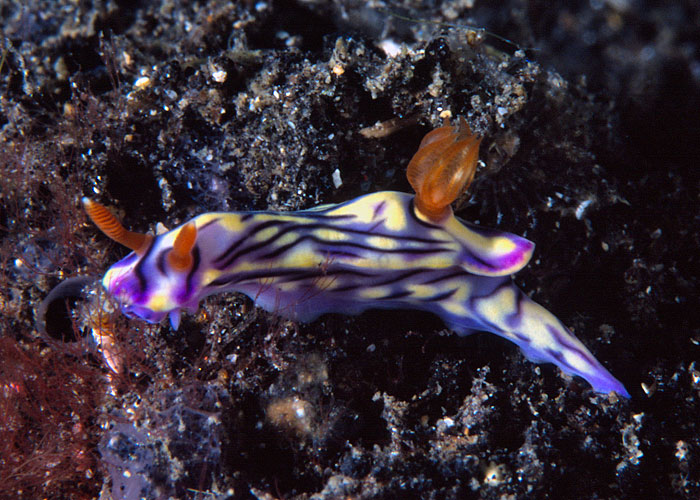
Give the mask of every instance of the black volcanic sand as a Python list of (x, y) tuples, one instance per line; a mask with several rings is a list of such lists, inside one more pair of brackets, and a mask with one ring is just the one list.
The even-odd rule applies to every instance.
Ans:
[[(696, 2), (506, 2), (498, 8), (481, 1), (378, 2), (336, 1), (80, 2), (36, 0), (0, 6), (0, 177), (0, 280), (0, 481), (3, 498), (435, 498), (700, 498), (700, 300), (700, 183), (697, 171), (700, 136), (700, 5)], [(41, 305), (51, 289), (71, 276), (97, 277), (125, 253), (87, 222), (79, 203), (85, 194), (107, 205), (134, 231), (154, 231), (158, 221), (172, 227), (199, 213), (220, 210), (302, 209), (384, 189), (410, 191), (403, 171), (423, 135), (449, 117), (463, 116), (483, 138), (477, 179), (454, 207), (461, 218), (525, 236), (537, 243), (534, 260), (513, 278), (529, 295), (559, 316), (633, 395), (630, 400), (593, 393), (584, 381), (564, 376), (554, 366), (529, 363), (514, 345), (487, 333), (458, 338), (431, 315), (408, 311), (376, 311), (353, 317), (330, 314), (311, 324), (297, 324), (256, 309), (250, 299), (234, 294), (212, 296), (195, 315), (184, 315), (179, 331), (124, 318), (105, 303), (96, 283)], [(108, 360), (95, 345), (100, 333)]]

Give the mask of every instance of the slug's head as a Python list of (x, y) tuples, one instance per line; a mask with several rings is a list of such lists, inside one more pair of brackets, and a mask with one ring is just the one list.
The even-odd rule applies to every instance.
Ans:
[(87, 198), (83, 198), (82, 202), (86, 212), (95, 225), (108, 237), (132, 250), (130, 254), (109, 269), (103, 279), (103, 285), (119, 302), (126, 316), (136, 316), (152, 323), (160, 322), (166, 315), (170, 315), (171, 323), (177, 328), (180, 316), (180, 308), (184, 307), (190, 309), (197, 306), (198, 299), (193, 288), (195, 270), (199, 255), (196, 245), (197, 235), (196, 225), (192, 222), (158, 236), (131, 232), (125, 229), (115, 216), (103, 206)]
[(473, 178), (476, 170), (481, 139), (472, 133), (463, 117), (457, 125), (443, 126), (428, 133), (423, 139), (417, 151), (408, 165), (407, 177), (416, 194), (415, 201), (416, 210), (432, 221), (439, 222), (451, 213), (450, 204), (467, 189)]

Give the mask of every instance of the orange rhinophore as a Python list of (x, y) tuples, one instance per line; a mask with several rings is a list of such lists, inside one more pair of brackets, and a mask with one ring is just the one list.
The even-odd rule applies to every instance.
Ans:
[(152, 239), (151, 235), (133, 232), (125, 229), (116, 217), (104, 206), (85, 197), (81, 200), (88, 216), (99, 229), (107, 236), (118, 243), (134, 251), (138, 254), (143, 253)]
[(477, 167), (478, 152), (481, 139), (472, 133), (463, 117), (457, 126), (443, 126), (432, 131), (425, 136), (408, 166), (407, 175), (409, 182), (416, 192), (415, 203), (416, 209), (433, 221), (441, 221), (449, 212), (451, 203), (466, 190), (473, 178)]
[(195, 224), (191, 222), (184, 225), (176, 237), (172, 249), (167, 255), (168, 262), (174, 270), (181, 272), (191, 269), (193, 262), (192, 250), (195, 244), (197, 235), (197, 230)]

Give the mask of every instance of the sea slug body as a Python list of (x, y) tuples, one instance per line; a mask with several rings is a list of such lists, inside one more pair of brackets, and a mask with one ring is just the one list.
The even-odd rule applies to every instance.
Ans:
[(154, 236), (128, 232), (105, 207), (88, 199), (82, 200), (89, 216), (104, 233), (134, 251), (111, 267), (103, 277), (103, 286), (119, 301), (125, 314), (158, 323), (167, 316), (177, 329), (181, 310), (195, 311), (203, 297), (228, 290), (246, 294), (264, 309), (306, 323), (325, 313), (357, 314), (368, 309), (415, 309), (434, 313), (460, 335), (486, 330), (516, 343), (531, 361), (554, 363), (565, 372), (585, 378), (598, 393), (614, 392), (629, 398), (627, 391), (556, 317), (529, 298), (512, 283), (511, 275), (526, 266), (532, 255), (535, 244), (519, 236), (470, 224), (455, 217), (449, 205), (468, 187), (476, 169), (480, 141), (463, 121), (457, 125), (441, 127), (427, 134), (408, 167), (407, 176), (417, 195), (379, 191), (344, 203), (295, 212), (235, 212), (203, 214), (170, 231)]

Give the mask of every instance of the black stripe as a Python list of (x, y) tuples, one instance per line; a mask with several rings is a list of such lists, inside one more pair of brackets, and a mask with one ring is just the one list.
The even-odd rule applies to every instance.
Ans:
[[(478, 296), (471, 296), (467, 301), (468, 307), (473, 314), (485, 327), (485, 329), (495, 333), (500, 332), (506, 333), (504, 329), (492, 322), (482, 315), (478, 313), (474, 305), (477, 301), (491, 298), (497, 294), (502, 289), (508, 287), (515, 287), (510, 280), (506, 280), (493, 289), (491, 292)], [(516, 332), (508, 332), (516, 334), (519, 337)], [(525, 340), (529, 343), (529, 339)]]
[[(468, 276), (471, 274), (460, 268), (459, 269), (437, 277), (424, 282), (421, 284), (428, 285), (438, 283), (438, 282), (453, 279), (455, 278)], [(449, 268), (444, 270), (449, 272)]]
[(200, 227), (199, 226), (198, 231), (202, 231), (203, 230), (209, 226), (219, 221), (220, 219), (220, 217), (218, 217), (204, 224)]
[(562, 353), (558, 352), (551, 348), (546, 348), (545, 352), (552, 358), (563, 368), (572, 374), (576, 374), (581, 373), (577, 370), (567, 362), (565, 360)]
[[(263, 230), (273, 226), (286, 225), (291, 224), (287, 221), (266, 221), (250, 228), (248, 232), (237, 239), (219, 256), (213, 260), (214, 263), (218, 263), (222, 260), (226, 258), (232, 253), (249, 238), (254, 235)], [(228, 267), (228, 265), (224, 265), (223, 267)]]
[[(456, 219), (468, 229), (484, 237), (491, 237), (501, 235), (501, 231), (488, 228), (483, 228), (475, 224), (466, 222), (455, 216)], [(415, 212), (414, 198), (410, 202), (408, 211), (414, 221), (423, 226), (432, 229), (442, 229), (442, 227), (434, 224), (428, 223), (418, 218)], [(462, 247), (471, 257), (475, 261), (488, 270), (497, 270), (498, 268), (480, 258), (472, 251), (466, 248), (462, 244)]]
[(333, 288), (328, 291), (337, 292), (346, 292), (353, 291), (359, 288), (367, 288), (367, 285), (363, 284), (355, 284), (351, 285), (347, 285), (342, 287)]
[(240, 283), (242, 281), (259, 279), (273, 277), (279, 277), (301, 273), (298, 269), (291, 269), (287, 270), (274, 271), (270, 270), (258, 271), (251, 271), (243, 273), (237, 273), (230, 275), (227, 277), (221, 277), (214, 280), (207, 285), (207, 287), (213, 287)]
[(143, 267), (145, 262), (156, 245), (155, 244), (159, 237), (159, 236), (153, 237), (149, 246), (143, 256), (142, 256), (134, 267), (134, 273), (136, 276), (139, 283), (140, 293), (145, 293), (147, 286), (147, 280), (143, 272)]
[(469, 255), (471, 256), (473, 260), (482, 265), (485, 269), (492, 270), (497, 270), (499, 269), (491, 264), (490, 264), (476, 256), (473, 252), (469, 251)]
[(519, 289), (515, 289), (516, 296), (515, 301), (515, 312), (508, 314), (505, 318), (506, 322), (510, 328), (515, 328), (519, 326), (522, 322), (522, 305), (524, 300), (526, 300), (526, 296)]
[[(326, 211), (318, 211), (320, 212), (315, 212), (305, 215), (309, 218), (314, 218), (318, 217), (325, 220), (344, 220), (353, 219), (357, 216), (353, 214), (346, 214), (330, 215), (323, 213)], [(296, 216), (300, 213), (298, 212), (291, 212)], [(333, 207), (334, 209), (338, 207)]]
[(369, 286), (384, 286), (393, 284), (419, 274), (426, 272), (430, 272), (430, 270), (425, 268), (419, 268), (401, 272), (397, 275), (376, 283), (373, 283)]
[[(246, 222), (252, 218), (260, 215), (275, 216), (288, 216), (312, 219), (317, 217), (329, 220), (344, 220), (356, 218), (356, 215), (352, 214), (346, 214), (328, 215), (327, 212), (341, 207), (343, 205), (337, 205), (331, 204), (330, 206), (321, 210), (312, 209), (286, 212), (270, 211), (232, 212), (235, 214), (240, 216), (242, 222)], [(350, 200), (351, 202), (355, 200)]]
[(170, 250), (170, 249), (166, 250), (161, 250), (157, 256), (156, 259), (156, 266), (158, 270), (159, 270), (161, 274), (166, 275), (168, 274), (166, 267), (165, 259), (167, 254)]
[[(372, 231), (347, 228), (339, 228), (333, 225), (321, 223), (295, 224), (288, 221), (267, 221), (255, 227), (236, 241), (219, 256), (213, 260), (219, 270), (229, 267), (235, 259), (245, 254), (272, 243), (289, 232), (297, 230), (306, 231), (311, 231), (319, 229), (373, 237), (384, 237), (391, 240), (437, 245), (445, 243), (445, 241), (432, 238), (423, 238), (410, 236), (379, 233)], [(287, 225), (267, 240), (252, 245), (237, 253), (233, 253), (249, 238), (260, 231), (276, 225)], [(430, 251), (418, 252), (409, 250), (405, 253), (431, 253)], [(335, 242), (330, 244), (339, 245), (343, 242)], [(345, 245), (356, 246), (346, 241)], [(357, 248), (371, 248), (359, 246)], [(440, 226), (431, 226), (436, 229)], [(402, 252), (400, 249), (393, 252)]]
[(459, 288), (453, 288), (451, 290), (434, 295), (433, 296), (420, 299), (421, 300), (425, 302), (430, 302), (446, 300), (454, 295), (458, 289)]
[(373, 221), (377, 216), (384, 208), (386, 204), (386, 201), (382, 201), (381, 203), (374, 207), (372, 219)]
[[(555, 338), (557, 342), (565, 348), (576, 353), (590, 364), (596, 366), (598, 363), (596, 359), (576, 345), (558, 329), (550, 325), (547, 325), (548, 332)], [(561, 327), (564, 331), (565, 334), (569, 331), (562, 324)]]
[[(302, 242), (306, 240), (311, 240), (321, 245), (344, 247), (344, 246), (361, 249), (370, 252), (396, 254), (425, 255), (438, 253), (451, 252), (453, 250), (446, 248), (420, 248), (398, 249), (385, 249), (362, 244), (344, 241), (330, 241), (324, 240), (312, 235), (304, 235), (285, 245), (279, 247), (269, 252), (258, 257), (261, 259), (268, 259), (276, 257)], [(256, 245), (256, 248), (250, 247), (239, 252), (237, 257), (254, 250), (265, 245)]]
[(492, 291), (479, 296), (474, 296), (470, 298), (471, 302), (486, 298), (491, 298), (499, 293), (502, 289), (509, 288), (514, 288), (512, 281), (507, 279), (504, 277), (504, 281), (494, 288)]
[(375, 223), (367, 229), (367, 232), (374, 235), (376, 234), (375, 232), (377, 228), (381, 227), (385, 222), (385, 218), (375, 222)]
[[(372, 277), (371, 273), (364, 272), (350, 269), (341, 269), (329, 272), (319, 268), (315, 271), (311, 271), (297, 268), (297, 269), (282, 270), (276, 271), (271, 270), (257, 271), (250, 271), (243, 273), (237, 273), (224, 277), (217, 278), (207, 285), (207, 287), (216, 287), (224, 285), (234, 284), (249, 280), (268, 278), (272, 277), (275, 278), (288, 277), (283, 281), (288, 282), (301, 281), (307, 279), (312, 279), (320, 277), (331, 276), (351, 275), (363, 278)], [(357, 287), (365, 287), (363, 283)]]
[(430, 229), (443, 229), (441, 226), (434, 224), (426, 222), (418, 218), (416, 214), (416, 210), (414, 202), (414, 198), (412, 198), (409, 203), (408, 212), (414, 221), (420, 225)]
[[(274, 235), (267, 239), (261, 242), (255, 243), (249, 246), (234, 252), (230, 255), (222, 263), (222, 260), (225, 254), (213, 260), (215, 261), (217, 270), (221, 270), (230, 267), (235, 260), (242, 256), (250, 253), (263, 247), (271, 244), (275, 241), (295, 228), (293, 227), (288, 227), (280, 230)], [(230, 250), (234, 250), (244, 243), (245, 239), (259, 231), (255, 231), (238, 240), (238, 242), (232, 246)], [(230, 252), (228, 249), (226, 253)], [(275, 221), (269, 221), (274, 223)]]
[(208, 287), (217, 287), (229, 284), (234, 278), (235, 275), (228, 275), (230, 276), (221, 277), (214, 280), (205, 286)]
[(198, 269), (201, 263), (200, 250), (196, 244), (192, 250), (193, 264), (186, 278), (186, 286), (185, 291), (188, 298), (190, 297), (193, 287), (192, 283), (194, 275)]
[(531, 339), (525, 335), (516, 331), (510, 331), (507, 333), (509, 333), (515, 336), (518, 340), (527, 345), (531, 344)]
[(376, 300), (393, 300), (403, 298), (412, 295), (413, 292), (406, 290), (401, 290), (379, 298)]

